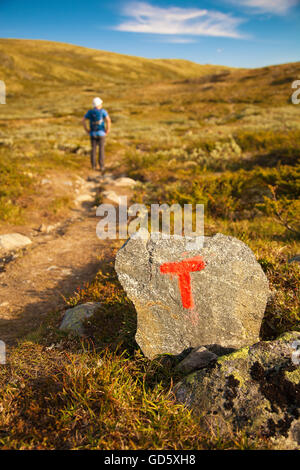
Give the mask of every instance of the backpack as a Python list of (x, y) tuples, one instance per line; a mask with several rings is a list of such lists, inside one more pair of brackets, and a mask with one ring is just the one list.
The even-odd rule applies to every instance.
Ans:
[(90, 125), (91, 129), (90, 130), (94, 132), (101, 130), (100, 127), (103, 122), (102, 110), (101, 110), (94, 109), (90, 111), (90, 117), (89, 115), (90, 121)]

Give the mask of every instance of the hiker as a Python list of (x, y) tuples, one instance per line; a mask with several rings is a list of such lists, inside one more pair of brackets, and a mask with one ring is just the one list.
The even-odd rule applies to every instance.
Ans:
[[(82, 121), (84, 129), (90, 135), (91, 141), (91, 165), (93, 170), (97, 169), (96, 168), (96, 158), (97, 146), (99, 146), (99, 158), (98, 158), (100, 170), (103, 172), (105, 169), (104, 160), (105, 154), (104, 156), (105, 138), (108, 133), (109, 133), (111, 125), (111, 120), (106, 110), (101, 107), (103, 102), (100, 97), (93, 98), (93, 109), (90, 109), (85, 115)], [(87, 128), (86, 120), (88, 119), (90, 122), (90, 129)]]

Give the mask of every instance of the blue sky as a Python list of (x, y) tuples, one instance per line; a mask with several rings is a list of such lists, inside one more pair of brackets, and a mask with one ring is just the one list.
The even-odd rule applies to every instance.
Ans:
[(182, 58), (205, 64), (210, 63), (241, 67), (255, 67), (296, 61), (300, 61), (300, 0), (218, 0), (214, 1), (198, 0), (151, 0), (139, 1), (73, 0), (0, 0), (0, 38), (11, 38), (43, 39), (80, 45), (86, 47), (151, 58)]

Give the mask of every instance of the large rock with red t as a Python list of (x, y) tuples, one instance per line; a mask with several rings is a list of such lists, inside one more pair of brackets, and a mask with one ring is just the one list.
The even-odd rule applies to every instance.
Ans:
[(175, 236), (165, 239), (159, 234), (152, 234), (150, 238), (143, 238), (136, 236), (130, 238), (119, 251), (116, 258), (115, 267), (120, 281), (128, 296), (134, 303), (137, 313), (137, 328), (136, 339), (144, 354), (151, 359), (160, 354), (168, 354), (177, 355), (189, 348), (203, 345), (216, 352), (224, 350), (237, 349), (257, 342), (269, 293), (268, 281), (250, 248), (238, 239), (220, 234), (210, 237), (205, 237), (203, 247), (193, 251), (186, 250), (191, 239)]

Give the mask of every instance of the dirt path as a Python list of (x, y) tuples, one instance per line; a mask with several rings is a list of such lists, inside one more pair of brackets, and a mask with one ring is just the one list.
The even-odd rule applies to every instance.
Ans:
[[(130, 195), (131, 191), (128, 187), (121, 187), (111, 176), (101, 177), (93, 176), (94, 180), (89, 179), (84, 185), (84, 189), (77, 196), (76, 210), (78, 214), (73, 218), (68, 220), (50, 233), (40, 234), (33, 238), (33, 243), (17, 258), (5, 266), (5, 271), (0, 274), (0, 339), (9, 344), (14, 344), (17, 340), (38, 327), (49, 312), (56, 310), (64, 305), (63, 296), (70, 296), (76, 288), (91, 280), (100, 268), (100, 256), (109, 253), (111, 242), (99, 240), (96, 235), (96, 228), (97, 222), (94, 198), (96, 189), (101, 185), (105, 191), (112, 191), (118, 195)], [(106, 198), (103, 202), (113, 202)]]

